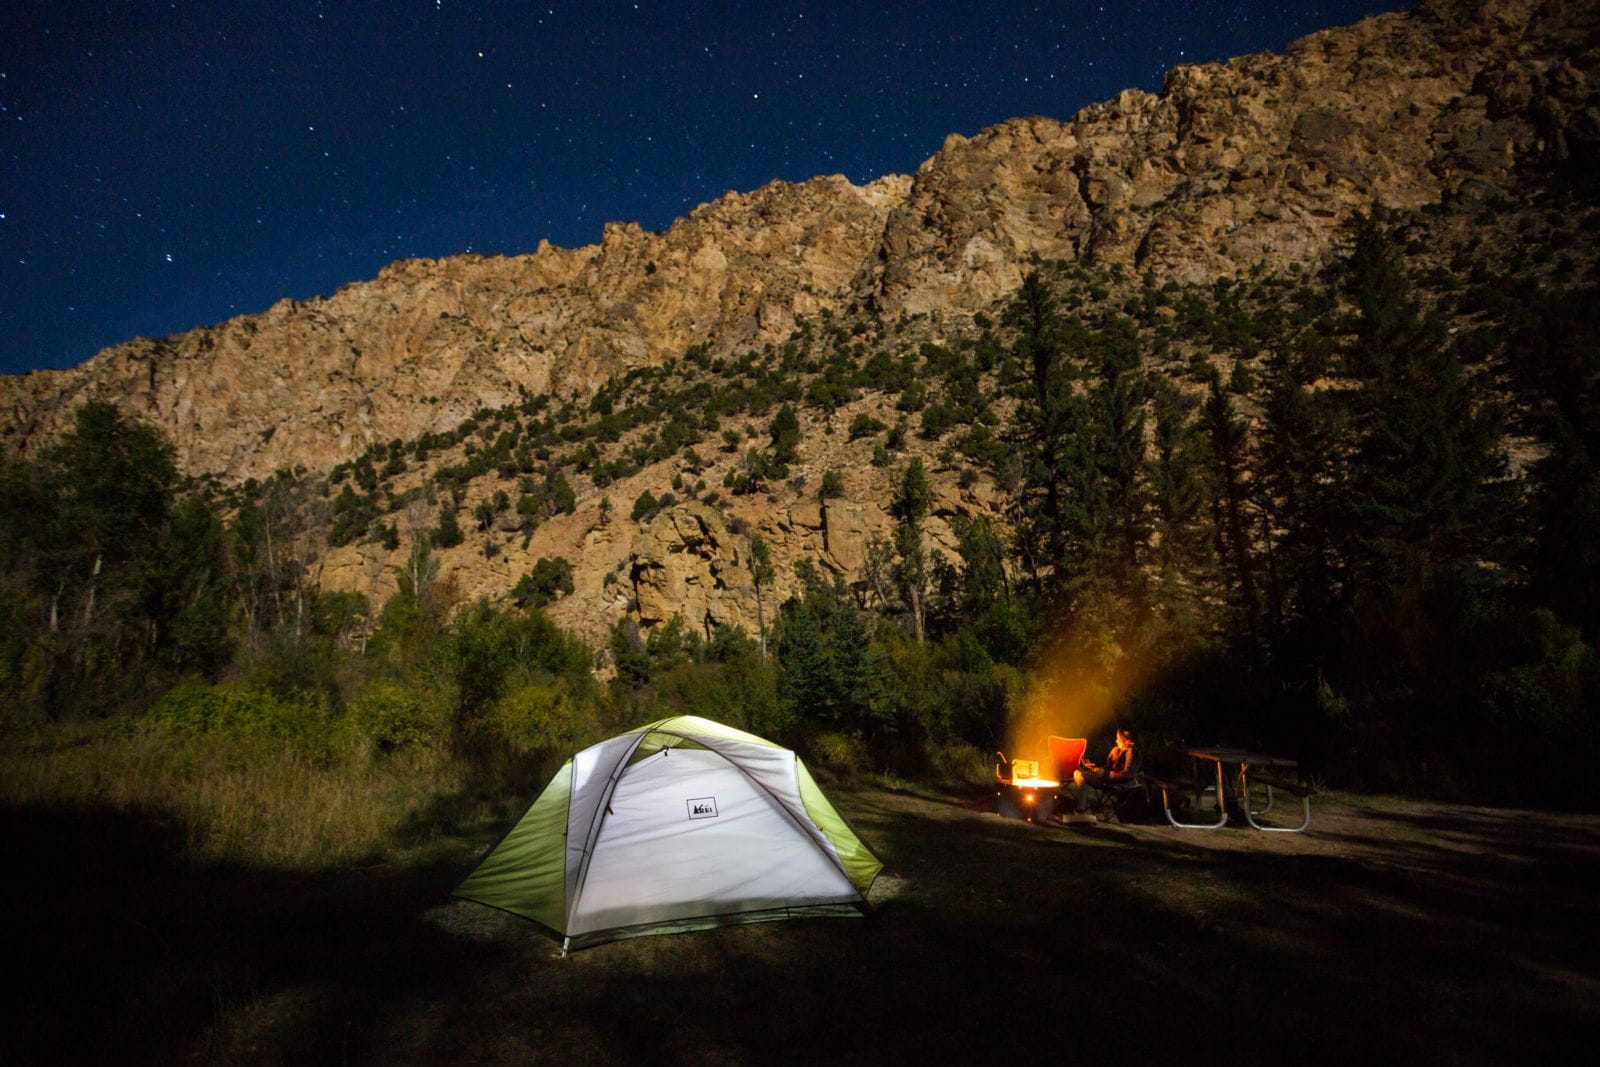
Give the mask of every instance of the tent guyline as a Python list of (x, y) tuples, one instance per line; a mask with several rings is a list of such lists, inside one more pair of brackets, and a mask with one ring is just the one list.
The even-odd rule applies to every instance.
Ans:
[(881, 864), (838, 813), (795, 753), (754, 735), (697, 716), (679, 716), (638, 728), (578, 752), (562, 766), (526, 813), (455, 891), (455, 895), (508, 911), (536, 922), (562, 941), (563, 952), (625, 937), (817, 914), (858, 915)]

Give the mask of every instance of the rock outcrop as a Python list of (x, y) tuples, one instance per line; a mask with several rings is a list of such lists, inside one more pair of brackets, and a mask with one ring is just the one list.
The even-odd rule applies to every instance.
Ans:
[[(1159, 95), (1130, 90), (1064, 121), (1038, 117), (1009, 120), (970, 138), (954, 135), (911, 176), (889, 176), (859, 187), (836, 175), (723, 195), (657, 233), (611, 223), (597, 245), (504, 257), (400, 261), (325, 298), (282, 302), (266, 311), (159, 340), (139, 339), (107, 349), (77, 368), (0, 379), (0, 450), (26, 454), (41, 448), (85, 399), (111, 399), (169, 434), (184, 470), (232, 483), (285, 468), (323, 471), (377, 443), (453, 428), (476, 409), (513, 403), (525, 395), (587, 396), (618, 373), (675, 360), (694, 345), (722, 354), (785, 340), (803, 319), (973, 314), (1006, 299), (1037, 259), (1115, 264), (1180, 284), (1321, 263), (1342, 221), (1373, 204), (1465, 210), (1551, 176), (1593, 175), (1600, 157), (1600, 5), (1578, 0), (1424, 0), (1412, 10), (1306, 36), (1284, 52), (1171, 70)], [(584, 494), (577, 509), (494, 556), (463, 548), (444, 555), (446, 569), (468, 594), (503, 592), (541, 554), (573, 558), (578, 589), (557, 614), (591, 633), (628, 608), (646, 623), (677, 613), (692, 622), (755, 624), (746, 542), (717, 510), (694, 502), (666, 510), (645, 527), (599, 519), (597, 494)], [(834, 460), (862, 484), (841, 502), (739, 504), (731, 513), (767, 538), (784, 562), (806, 555), (839, 575), (860, 575), (872, 536), (888, 529), (882, 473), (843, 453)], [(317, 565), (324, 585), (387, 596), (395, 561), (372, 543), (328, 551)], [(929, 531), (931, 547), (953, 550), (947, 516), (995, 512), (999, 502), (982, 486), (960, 491), (947, 471)], [(660, 484), (660, 471), (647, 471), (609, 491), (619, 500)], [(773, 603), (793, 590), (787, 565)]]
[(401, 261), (326, 298), (282, 302), (265, 312), (160, 340), (137, 340), (107, 349), (78, 368), (0, 379), (0, 447), (13, 452), (37, 448), (85, 398), (109, 397), (161, 426), (174, 439), (183, 468), (233, 481), (287, 467), (325, 468), (375, 443), (453, 426), (474, 409), (512, 401), (522, 392), (584, 394), (620, 370), (671, 360), (696, 343), (726, 350), (783, 338), (799, 317), (863, 307), (884, 314), (982, 310), (1015, 288), (1032, 257), (1123, 263), (1166, 280), (1190, 281), (1317, 262), (1342, 219), (1376, 201), (1403, 207), (1496, 195), (1529, 167), (1589, 168), (1600, 162), (1595, 5), (1574, 0), (1427, 0), (1409, 14), (1383, 15), (1302, 38), (1285, 52), (1172, 69), (1159, 96), (1131, 90), (1062, 122), (1044, 118), (1010, 120), (969, 139), (955, 135), (911, 177), (889, 176), (860, 188), (837, 176), (724, 195), (658, 233), (611, 223), (599, 244), (566, 251), (543, 243), (530, 256)]

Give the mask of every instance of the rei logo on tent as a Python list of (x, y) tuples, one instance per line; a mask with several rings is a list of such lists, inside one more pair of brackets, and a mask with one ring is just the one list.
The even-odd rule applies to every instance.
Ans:
[(692, 820), (696, 819), (715, 818), (718, 814), (715, 797), (687, 799), (688, 818)]

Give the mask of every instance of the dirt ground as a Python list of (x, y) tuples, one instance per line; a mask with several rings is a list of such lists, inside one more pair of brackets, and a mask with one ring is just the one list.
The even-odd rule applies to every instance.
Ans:
[(429, 861), (310, 872), (188, 865), (179, 858), (181, 835), (158, 812), (138, 817), (16, 808), (0, 811), (11, 861), (4, 885), (5, 943), (21, 992), (8, 998), (0, 1062), (755, 1062), (997, 1059), (1215, 1061), (1259, 1055), (1295, 1061), (1525, 1062), (1591, 1041), (1600, 1022), (1600, 937), (1588, 923), (1600, 888), (1600, 819), (1338, 795), (1318, 797), (1310, 833), (1178, 832), (1154, 821), (1067, 828), (1007, 822), (984, 810), (990, 798), (865, 787), (833, 796), (885, 863), (869, 917), (773, 923), (618, 942), (557, 959), (554, 944), (526, 922), (446, 896), (488, 838), (476, 831)]

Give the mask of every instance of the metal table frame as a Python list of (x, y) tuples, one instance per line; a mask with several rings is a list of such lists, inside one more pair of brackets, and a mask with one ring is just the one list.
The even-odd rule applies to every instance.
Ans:
[[(1216, 830), (1226, 826), (1228, 819), (1224, 770), (1224, 764), (1238, 765), (1240, 806), (1247, 824), (1255, 829), (1268, 832), (1304, 832), (1310, 825), (1310, 793), (1303, 796), (1303, 822), (1298, 826), (1268, 826), (1257, 822), (1255, 816), (1268, 814), (1275, 804), (1271, 783), (1264, 784), (1267, 791), (1266, 805), (1260, 810), (1252, 810), (1248, 774), (1250, 766), (1292, 768), (1299, 766), (1295, 760), (1242, 749), (1216, 747), (1187, 750), (1185, 754), (1198, 761), (1209, 761), (1215, 763), (1218, 818), (1215, 823), (1191, 823), (1177, 820), (1172, 813), (1166, 784), (1162, 784), (1163, 810), (1169, 824), (1176, 829)], [(1197, 799), (1201, 792), (1197, 777)]]

